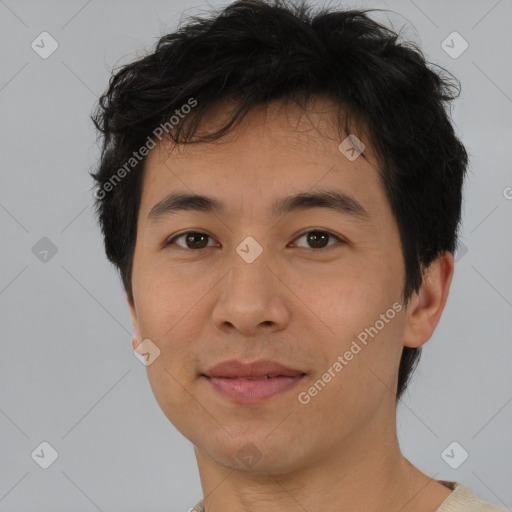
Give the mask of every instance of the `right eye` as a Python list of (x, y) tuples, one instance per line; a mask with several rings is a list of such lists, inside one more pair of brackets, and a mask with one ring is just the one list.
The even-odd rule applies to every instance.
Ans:
[(175, 243), (178, 240), (183, 238), (185, 245), (175, 244), (184, 249), (199, 250), (207, 247), (204, 241), (211, 237), (207, 233), (192, 231), (188, 231), (177, 235), (172, 238), (165, 243), (165, 247), (168, 247)]

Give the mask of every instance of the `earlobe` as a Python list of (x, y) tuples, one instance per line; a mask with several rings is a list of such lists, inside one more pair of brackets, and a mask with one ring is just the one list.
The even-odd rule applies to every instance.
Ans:
[(452, 254), (447, 251), (434, 260), (431, 264), (423, 273), (423, 282), (417, 293), (413, 294), (406, 310), (406, 322), (403, 345), (412, 348), (420, 347), (430, 339), (440, 319), (446, 303), (454, 271), (454, 262)]

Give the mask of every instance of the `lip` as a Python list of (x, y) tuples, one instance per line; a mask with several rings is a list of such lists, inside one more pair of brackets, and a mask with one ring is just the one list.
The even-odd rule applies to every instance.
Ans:
[(295, 377), (305, 374), (301, 370), (293, 369), (285, 366), (275, 361), (267, 359), (263, 359), (250, 363), (244, 363), (238, 360), (230, 360), (222, 362), (214, 366), (203, 374), (208, 377), (235, 378), (241, 379), (265, 377), (267, 374), (271, 377), (276, 377), (280, 376), (287, 377)]
[(216, 391), (228, 397), (237, 403), (259, 403), (271, 397), (284, 392), (295, 386), (307, 374), (299, 370), (290, 368), (269, 359), (246, 363), (236, 360), (225, 361), (212, 367), (202, 375)]
[(256, 404), (288, 390), (295, 386), (305, 375), (293, 377), (280, 376), (267, 379), (255, 380), (239, 379), (215, 377), (204, 377), (212, 386), (215, 390), (239, 404)]

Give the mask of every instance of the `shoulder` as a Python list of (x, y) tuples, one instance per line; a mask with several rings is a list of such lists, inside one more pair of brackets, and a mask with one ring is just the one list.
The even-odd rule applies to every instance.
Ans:
[(204, 509), (203, 500), (198, 501), (193, 507), (189, 508), (187, 512), (204, 512)]
[(507, 510), (496, 505), (490, 502), (484, 501), (477, 496), (468, 488), (458, 482), (441, 481), (441, 483), (454, 490), (450, 494), (436, 511), (437, 512), (507, 512)]

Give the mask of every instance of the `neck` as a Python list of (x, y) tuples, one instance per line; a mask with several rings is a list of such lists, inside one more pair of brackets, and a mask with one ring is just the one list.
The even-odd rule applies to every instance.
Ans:
[(371, 512), (380, 512), (384, 510), (394, 510), (402, 512), (435, 511), (447, 494), (447, 489), (443, 492), (437, 482), (422, 473), (405, 459), (400, 451), (396, 435), (396, 428), (394, 420), (384, 429), (381, 423), (375, 428), (368, 427), (366, 431), (353, 432), (336, 450), (329, 449), (322, 453), (318, 452), (306, 462), (291, 458), (289, 470), (272, 471), (272, 465), (258, 464), (252, 470), (222, 467), (196, 446), (195, 450), (203, 491), (205, 512), (305, 512), (321, 512), (332, 509)]

